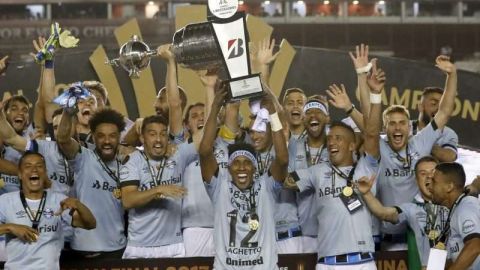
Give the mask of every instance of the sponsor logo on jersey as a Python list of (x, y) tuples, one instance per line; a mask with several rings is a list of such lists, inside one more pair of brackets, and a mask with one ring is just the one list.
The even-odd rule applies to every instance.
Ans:
[(46, 224), (38, 228), (39, 233), (54, 232), (56, 232), (58, 228), (58, 224), (52, 225), (48, 225)]
[(118, 186), (114, 185), (111, 185), (109, 182), (105, 181), (95, 180), (95, 181), (92, 186), (92, 188), (99, 190), (107, 191), (109, 192), (113, 192), (113, 190)]
[(475, 224), (473, 220), (469, 219), (466, 219), (462, 224), (462, 230), (463, 234), (468, 234), (472, 232), (475, 228)]
[(17, 176), (15, 176), (3, 175), (3, 180), (4, 178), (5, 183), (10, 184), (19, 185), (19, 181)]
[(16, 218), (22, 218), (26, 217), (26, 211), (24, 210), (22, 210), (15, 213), (16, 214)]
[(412, 169), (403, 169), (393, 168), (395, 169), (390, 168), (386, 168), (385, 171), (384, 176), (387, 177), (408, 177), (414, 175), (414, 170)]
[(456, 242), (454, 246), (450, 247), (450, 253), (456, 253), (460, 251), (460, 248), (458, 242)]
[(259, 265), (263, 265), (263, 258), (261, 255), (258, 259), (248, 260), (237, 259), (233, 259), (229, 257), (226, 258), (226, 263), (227, 265), (238, 266), (246, 266)]
[(341, 194), (343, 189), (346, 186), (341, 186), (343, 187), (335, 187), (333, 190), (332, 187), (328, 187), (320, 188), (319, 189), (318, 193), (320, 198), (326, 196), (330, 196), (337, 197)]

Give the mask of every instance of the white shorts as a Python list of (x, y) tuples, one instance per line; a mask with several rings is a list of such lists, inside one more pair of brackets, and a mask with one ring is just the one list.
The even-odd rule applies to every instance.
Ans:
[(305, 236), (301, 236), (302, 242), (303, 253), (317, 253), (318, 251), (318, 242), (316, 237)]
[(316, 266), (316, 270), (376, 270), (377, 268), (375, 262), (376, 261), (371, 261), (364, 263), (360, 264), (342, 265), (335, 265), (317, 264)]
[(299, 237), (294, 237), (286, 239), (279, 241), (275, 242), (277, 243), (277, 248), (278, 254), (295, 254), (302, 253), (303, 250), (302, 239), (299, 235)]
[(185, 228), (183, 231), (183, 237), (185, 249), (185, 257), (211, 257), (215, 256), (215, 249), (213, 237), (214, 230), (211, 228), (191, 227), (193, 228)]
[(149, 258), (157, 258), (174, 257), (178, 258), (179, 257), (185, 257), (185, 250), (183, 242), (174, 244), (156, 247), (141, 247), (129, 246), (127, 243), (127, 246), (122, 257), (124, 259)]

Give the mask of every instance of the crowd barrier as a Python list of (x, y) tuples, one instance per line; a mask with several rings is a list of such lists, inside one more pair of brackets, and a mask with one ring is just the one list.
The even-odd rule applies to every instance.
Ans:
[[(151, 259), (106, 260), (87, 260), (79, 262), (61, 262), (61, 269), (64, 270), (212, 270), (213, 258), (209, 257), (191, 257), (187, 258), (173, 258)], [(292, 254), (290, 255), (279, 255), (279, 270), (314, 270), (316, 263), (316, 254)], [(375, 254), (375, 257), (378, 270), (407, 270), (406, 251), (393, 251), (391, 252), (379, 252)]]

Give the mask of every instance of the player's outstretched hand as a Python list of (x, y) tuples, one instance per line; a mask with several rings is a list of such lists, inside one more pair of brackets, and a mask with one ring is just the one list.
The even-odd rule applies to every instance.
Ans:
[(356, 181), (356, 187), (361, 194), (365, 194), (369, 192), (374, 184), (376, 175), (373, 175), (369, 177), (365, 176), (362, 177)]
[(159, 192), (158, 199), (163, 199), (167, 197), (177, 199), (181, 198), (187, 194), (187, 190), (183, 187), (176, 185), (159, 185), (161, 186), (157, 186), (157, 191)]

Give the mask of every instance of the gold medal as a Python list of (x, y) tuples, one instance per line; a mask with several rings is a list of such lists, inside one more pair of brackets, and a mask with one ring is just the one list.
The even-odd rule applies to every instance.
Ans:
[(118, 188), (114, 188), (112, 192), (114, 197), (117, 199), (120, 199), (122, 194), (121, 195), (121, 190)]
[(430, 240), (434, 240), (438, 238), (439, 234), (440, 234), (438, 230), (430, 230), (429, 234), (428, 236)]
[(343, 188), (342, 192), (344, 196), (348, 197), (352, 196), (353, 192), (353, 188), (349, 186), (347, 186)]
[(442, 242), (438, 242), (435, 246), (436, 249), (442, 250), (446, 250), (445, 244)]
[(249, 218), (248, 223), (250, 231), (251, 230), (256, 231), (258, 229), (259, 225), (259, 224), (258, 220)]
[(0, 188), (3, 188), (5, 186), (5, 182), (4, 178), (0, 178)]

